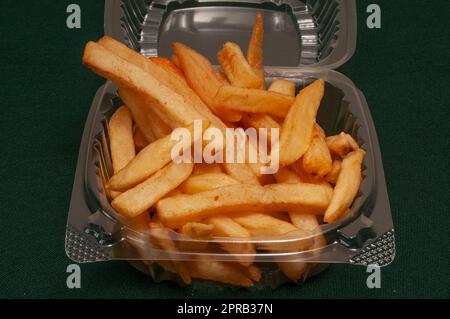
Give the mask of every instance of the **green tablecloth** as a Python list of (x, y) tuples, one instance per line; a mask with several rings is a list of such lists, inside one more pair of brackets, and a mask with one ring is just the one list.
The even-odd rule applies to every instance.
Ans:
[(66, 286), (66, 266), (72, 262), (65, 256), (64, 247), (65, 226), (82, 129), (94, 94), (104, 81), (82, 67), (80, 61), (85, 41), (99, 38), (103, 31), (103, 1), (77, 0), (82, 9), (82, 30), (70, 30), (65, 27), (66, 7), (73, 1), (22, 1), (2, 0), (0, 4), (1, 48), (0, 52), (1, 88), (1, 183), (0, 188), (1, 200), (0, 297), (112, 297), (116, 298), (151, 297), (271, 297), (275, 298), (380, 297), (449, 297), (450, 278), (449, 247), (449, 121), (450, 26), (448, 22), (450, 1), (376, 1), (382, 7), (382, 30), (370, 30), (365, 26), (366, 8), (372, 1), (358, 0), (359, 28), (357, 53), (340, 71), (350, 77), (364, 93), (371, 108), (381, 145), (396, 232), (397, 256), (394, 263), (382, 271), (382, 288), (370, 290), (366, 287), (367, 274), (364, 268), (344, 265), (334, 266), (302, 287), (287, 285), (275, 290), (269, 289), (239, 290), (200, 283), (183, 289), (171, 283), (155, 284), (123, 262), (116, 262), (82, 265), (82, 290), (69, 290)]

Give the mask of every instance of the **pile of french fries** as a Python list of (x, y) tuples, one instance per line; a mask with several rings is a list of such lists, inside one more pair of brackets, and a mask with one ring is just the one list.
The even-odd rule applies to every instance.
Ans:
[[(116, 83), (119, 87), (118, 94), (125, 105), (116, 110), (109, 123), (110, 144), (114, 174), (106, 187), (114, 209), (120, 214), (130, 219), (139, 230), (149, 230), (158, 235), (156, 244), (160, 249), (173, 253), (187, 248), (169, 240), (173, 231), (193, 239), (231, 238), (242, 239), (239, 243), (222, 244), (222, 250), (236, 256), (235, 262), (221, 262), (206, 254), (190, 261), (164, 260), (154, 261), (167, 270), (178, 274), (187, 285), (195, 278), (246, 287), (250, 287), (260, 280), (261, 272), (253, 260), (257, 247), (244, 240), (255, 237), (269, 238), (280, 237), (298, 231), (311, 240), (303, 242), (296, 247), (276, 247), (277, 251), (316, 250), (327, 243), (319, 231), (322, 223), (334, 223), (345, 216), (358, 193), (362, 179), (362, 165), (365, 153), (351, 136), (345, 133), (328, 137), (315, 120), (325, 91), (324, 80), (319, 79), (297, 93), (296, 84), (286, 79), (276, 79), (267, 88), (263, 63), (264, 26), (262, 16), (258, 13), (246, 57), (239, 45), (229, 42), (217, 54), (221, 69), (216, 69), (208, 59), (188, 46), (178, 43), (173, 44), (175, 55), (170, 58), (146, 58), (108, 36), (87, 44), (82, 62), (94, 72)], [(203, 129), (213, 127), (223, 131), (228, 127), (257, 128), (280, 129), (279, 150), (280, 171), (272, 175), (262, 175), (257, 163), (196, 164), (188, 163), (177, 164), (172, 161), (171, 152), (176, 143), (171, 138), (172, 130), (182, 126), (193, 133), (195, 120), (201, 120)], [(278, 261), (273, 260), (291, 281), (302, 279), (309, 264)], [(199, 243), (198, 249), (208, 249)], [(195, 134), (190, 142), (195, 143)]]

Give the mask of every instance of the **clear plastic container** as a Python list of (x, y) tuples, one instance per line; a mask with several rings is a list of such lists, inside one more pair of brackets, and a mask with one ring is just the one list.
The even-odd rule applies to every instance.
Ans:
[[(222, 43), (227, 40), (244, 45), (248, 42), (256, 11), (263, 12), (267, 36), (265, 52), (266, 56), (266, 75), (268, 82), (278, 77), (287, 78), (301, 87), (319, 78), (326, 80), (325, 94), (317, 120), (329, 136), (344, 131), (352, 135), (367, 153), (364, 162), (363, 180), (360, 191), (347, 216), (337, 223), (322, 226), (320, 232), (310, 233), (298, 231), (274, 238), (254, 238), (248, 239), (216, 238), (204, 241), (191, 239), (167, 229), (143, 230), (133, 222), (125, 220), (111, 208), (105, 190), (105, 183), (111, 175), (111, 165), (107, 124), (110, 117), (121, 103), (117, 96), (115, 84), (108, 82), (97, 92), (88, 117), (82, 141), (69, 214), (66, 239), (66, 252), (71, 259), (79, 263), (113, 260), (127, 260), (138, 269), (150, 275), (156, 281), (171, 280), (184, 284), (174, 270), (178, 262), (187, 263), (196, 260), (207, 262), (212, 258), (218, 261), (231, 262), (252, 260), (263, 270), (259, 285), (274, 287), (294, 279), (286, 276), (279, 268), (288, 265), (299, 272), (295, 282), (301, 283), (333, 263), (387, 266), (395, 257), (394, 233), (379, 144), (368, 106), (363, 95), (347, 77), (333, 70), (351, 57), (355, 49), (356, 37), (356, 19), (355, 0), (270, 1), (236, 1), (232, 2), (115, 0), (107, 0), (105, 8), (105, 32), (147, 56), (170, 56), (170, 43), (175, 40), (182, 41), (203, 53), (213, 60)], [(249, 254), (244, 245), (252, 245), (256, 249)]]

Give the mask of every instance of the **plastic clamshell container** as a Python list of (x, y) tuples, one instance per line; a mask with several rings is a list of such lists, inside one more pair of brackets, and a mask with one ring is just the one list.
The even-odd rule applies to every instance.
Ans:
[[(266, 29), (265, 62), (267, 82), (281, 76), (296, 83), (299, 89), (320, 77), (326, 81), (325, 95), (317, 119), (329, 136), (344, 131), (352, 135), (367, 153), (364, 163), (363, 180), (360, 191), (347, 216), (335, 224), (321, 226), (321, 233), (305, 235), (295, 232), (276, 238), (253, 238), (243, 241), (256, 247), (255, 253), (250, 256), (238, 253), (232, 254), (221, 248), (243, 245), (242, 239), (216, 238), (206, 241), (190, 239), (172, 231), (139, 230), (113, 210), (106, 195), (105, 184), (111, 175), (111, 163), (109, 152), (108, 121), (121, 102), (116, 93), (117, 87), (109, 81), (98, 90), (91, 107), (82, 139), (68, 219), (66, 239), (66, 253), (73, 261), (81, 263), (114, 260), (128, 260), (138, 269), (152, 276), (155, 281), (172, 280), (181, 283), (179, 276), (162, 268), (157, 261), (186, 261), (212, 257), (216, 260), (230, 262), (249, 257), (264, 270), (260, 284), (275, 287), (288, 281), (275, 263), (305, 263), (308, 268), (296, 282), (300, 283), (318, 273), (332, 263), (387, 266), (395, 257), (394, 232), (380, 150), (376, 132), (367, 103), (363, 95), (347, 77), (333, 70), (347, 61), (354, 53), (356, 41), (356, 5), (354, 0), (218, 1), (188, 1), (106, 0), (105, 13), (105, 33), (126, 44), (146, 56), (170, 56), (172, 41), (184, 42), (215, 61), (215, 55), (225, 41), (234, 41), (246, 48), (257, 11), (263, 13)], [(320, 238), (327, 243), (319, 248), (305, 250), (297, 248)], [(175, 244), (176, 250), (161, 249), (161, 243), (164, 239)]]

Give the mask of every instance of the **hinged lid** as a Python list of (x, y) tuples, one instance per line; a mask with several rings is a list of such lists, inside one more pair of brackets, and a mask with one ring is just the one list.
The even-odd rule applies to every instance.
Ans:
[(216, 54), (226, 40), (236, 42), (246, 51), (257, 11), (261, 12), (264, 17), (266, 34), (265, 47), (265, 65), (279, 67), (306, 67), (334, 69), (348, 61), (355, 51), (357, 30), (356, 23), (356, 7), (355, 0), (245, 0), (224, 1), (210, 0), (106, 0), (105, 9), (105, 34), (114, 37), (147, 56), (170, 56), (172, 52), (172, 41), (182, 42), (201, 52), (216, 63)]

